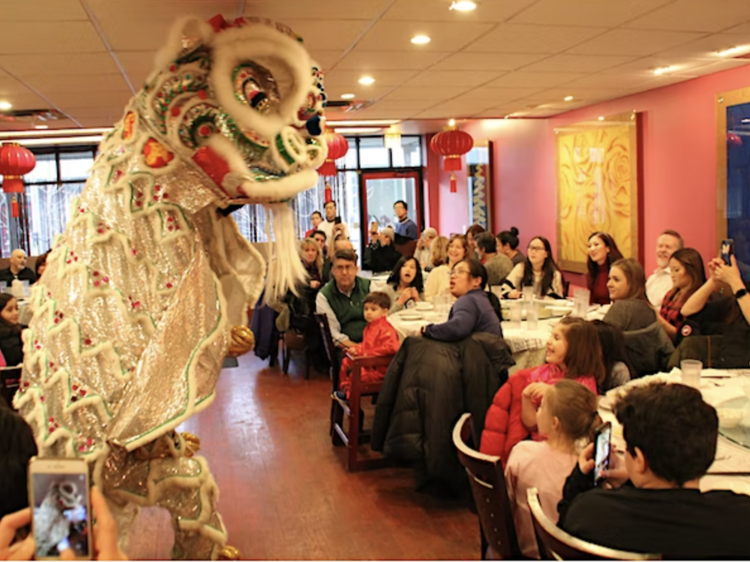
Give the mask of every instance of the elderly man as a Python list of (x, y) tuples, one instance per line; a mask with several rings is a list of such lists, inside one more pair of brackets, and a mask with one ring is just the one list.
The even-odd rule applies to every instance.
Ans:
[(340, 347), (347, 348), (362, 341), (363, 333), (366, 323), (364, 316), (364, 300), (370, 289), (370, 280), (358, 276), (357, 256), (352, 250), (347, 249), (337, 251), (334, 256), (331, 270), (333, 278), (319, 292), (316, 298), (317, 313), (327, 315), (333, 341)]
[(490, 232), (485, 232), (477, 235), (475, 239), (477, 251), (480, 260), (484, 265), (487, 271), (488, 277), (488, 285), (492, 286), (499, 285), (502, 283), (514, 267), (511, 259), (504, 254), (497, 252), (496, 239)]
[(657, 238), (656, 258), (658, 267), (648, 279), (646, 283), (646, 290), (648, 299), (655, 308), (659, 309), (665, 296), (671, 289), (673, 285), (669, 265), (669, 261), (672, 255), (675, 251), (684, 247), (684, 243), (680, 234), (673, 230), (666, 230)]
[(0, 282), (5, 282), (9, 287), (14, 280), (29, 281), (31, 285), (36, 282), (36, 276), (33, 270), (26, 266), (27, 256), (24, 250), (20, 249), (16, 249), (11, 252), (9, 268), (0, 271)]

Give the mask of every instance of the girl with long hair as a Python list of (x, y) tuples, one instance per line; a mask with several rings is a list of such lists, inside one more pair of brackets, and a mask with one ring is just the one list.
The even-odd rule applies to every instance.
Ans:
[(669, 260), (669, 269), (673, 284), (673, 287), (664, 298), (657, 318), (669, 337), (673, 340), (685, 320), (681, 313), (681, 309), (690, 296), (706, 282), (706, 275), (704, 265), (700, 254), (692, 248), (685, 248), (676, 251)]
[(529, 286), (533, 287), (534, 293), (537, 298), (543, 298), (549, 295), (565, 298), (562, 274), (553, 257), (550, 243), (545, 237), (537, 236), (530, 241), (527, 250), (527, 256), (524, 263), (516, 265), (506, 279), (514, 288), (507, 294), (508, 298), (518, 298), (522, 296), (523, 287)]
[(424, 296), (423, 291), (423, 282), (422, 271), (418, 260), (414, 257), (402, 257), (396, 264), (384, 287), (380, 290), (389, 296), (392, 304), (389, 313), (397, 312), (407, 307), (412, 303), (422, 302)]
[(610, 235), (602, 232), (595, 232), (588, 239), (589, 246), (588, 251), (586, 280), (590, 293), (590, 303), (595, 304), (609, 304), (610, 300), (607, 285), (610, 267), (614, 262), (623, 258), (622, 254), (619, 250), (615, 241)]
[(19, 313), (17, 300), (11, 295), (3, 292), (0, 296), (0, 350), (7, 366), (15, 366), (23, 363), (23, 344), (21, 338), (22, 329), (26, 327), (18, 324)]

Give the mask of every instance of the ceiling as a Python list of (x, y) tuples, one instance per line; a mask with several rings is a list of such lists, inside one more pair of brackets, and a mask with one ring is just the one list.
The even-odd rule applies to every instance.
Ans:
[[(332, 100), (347, 92), (370, 104), (358, 111), (330, 114), (328, 119), (429, 119), (518, 116), (543, 117), (750, 63), (746, 58), (721, 58), (716, 51), (750, 44), (750, 0), (477, 0), (477, 10), (465, 13), (449, 10), (450, 0), (0, 0), (0, 100), (12, 103), (14, 110), (52, 108), (68, 117), (50, 126), (63, 128), (109, 126), (120, 118), (123, 107), (151, 70), (154, 53), (166, 37), (171, 22), (179, 15), (194, 14), (207, 19), (221, 12), (228, 20), (243, 15), (262, 16), (285, 22), (301, 35), (314, 57), (326, 71), (326, 88)], [(0, 130), (29, 129), (30, 124), (0, 121)], [(412, 45), (410, 38), (419, 33), (432, 37), (427, 45)], [(361, 86), (357, 80), (366, 73), (376, 80), (371, 86)], [(657, 77), (654, 68), (672, 65), (673, 71)]]

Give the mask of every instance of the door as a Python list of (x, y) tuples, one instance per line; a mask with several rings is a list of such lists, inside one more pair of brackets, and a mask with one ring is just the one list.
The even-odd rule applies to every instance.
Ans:
[(391, 171), (385, 172), (363, 173), (362, 177), (365, 196), (363, 200), (363, 216), (367, 218), (362, 230), (369, 243), (369, 234), (371, 225), (375, 220), (379, 225), (379, 229), (389, 226), (395, 228), (396, 219), (393, 207), (395, 202), (401, 200), (407, 202), (408, 212), (408, 217), (416, 223), (419, 231), (421, 231), (420, 210), (420, 180), (419, 173), (415, 171), (408, 171), (400, 172)]

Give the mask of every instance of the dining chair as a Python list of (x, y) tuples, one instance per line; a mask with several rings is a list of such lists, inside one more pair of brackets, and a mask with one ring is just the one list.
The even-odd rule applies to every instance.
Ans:
[(574, 537), (561, 529), (550, 520), (542, 509), (537, 488), (529, 488), (526, 493), (537, 540), (541, 560), (632, 560), (636, 561), (655, 560), (661, 560), (662, 556), (658, 554), (647, 554), (618, 550), (594, 544)]
[(475, 439), (471, 413), (464, 413), (454, 427), (453, 434), (453, 442), (458, 454), (459, 460), (466, 471), (472, 491), (479, 518), (481, 539), (481, 559), (487, 559), (488, 553), (492, 559), (498, 556), (504, 560), (522, 558), (518, 543), (500, 457), (487, 455), (479, 452), (471, 446)]

